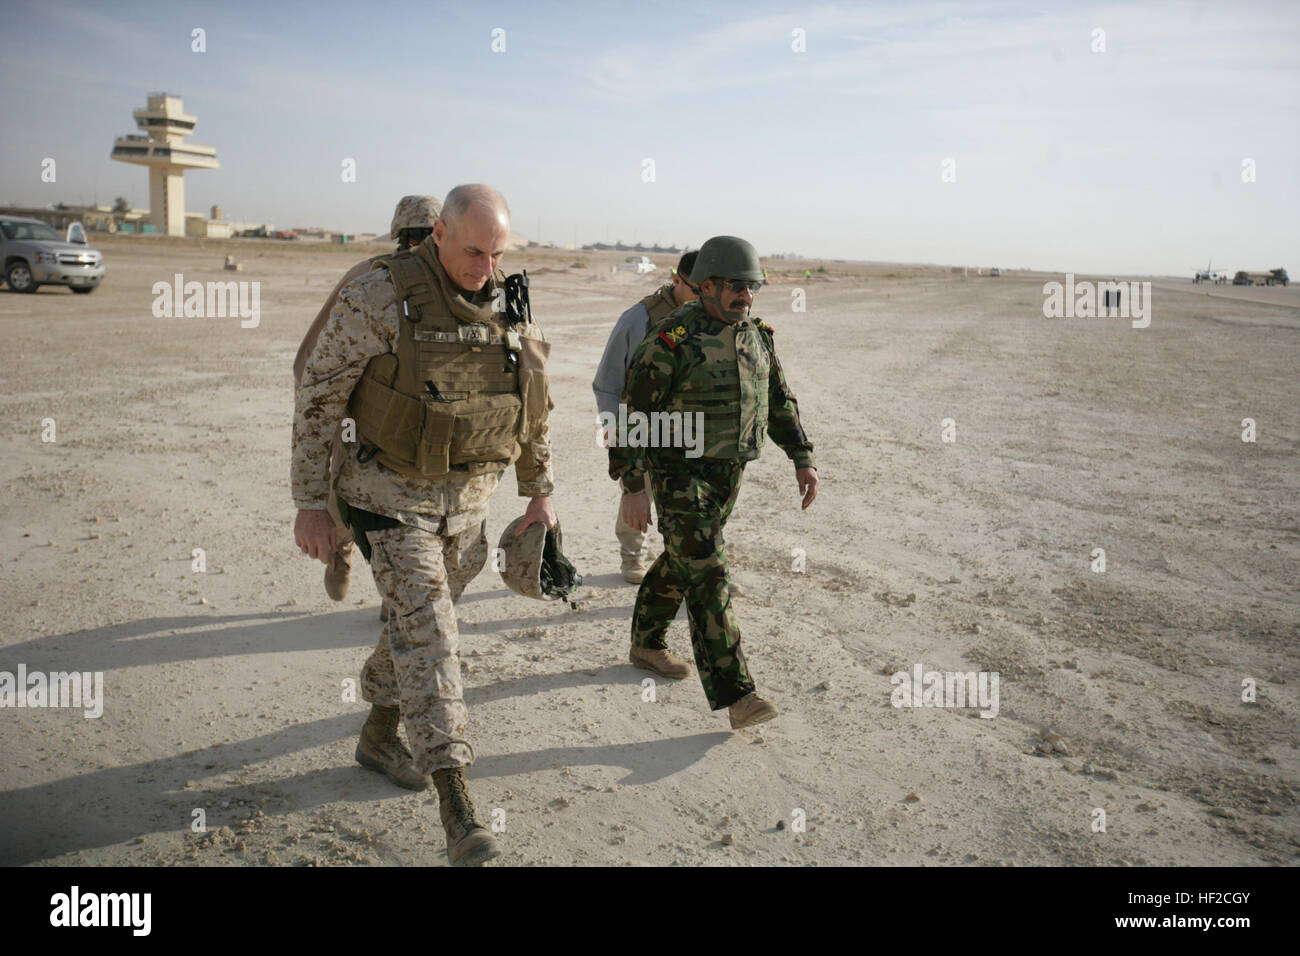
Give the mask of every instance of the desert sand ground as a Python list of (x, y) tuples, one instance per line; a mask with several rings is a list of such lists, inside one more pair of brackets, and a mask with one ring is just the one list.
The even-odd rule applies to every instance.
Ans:
[[(504, 822), (502, 864), (1018, 864), (1188, 865), (1295, 864), (1300, 847), (1297, 741), (1300, 615), (1300, 292), (1155, 281), (1153, 321), (1043, 318), (1043, 274), (964, 278), (941, 268), (833, 264), (804, 282), (801, 267), (778, 262), (754, 312), (768, 319), (820, 461), (821, 496), (801, 514), (791, 465), (771, 443), (751, 467), (727, 535), (746, 650), (760, 690), (783, 710), (778, 720), (738, 734), (707, 708), (697, 680), (659, 681), (653, 703), (625, 658), (634, 590), (618, 578), (614, 488), (596, 444), (591, 377), (613, 320), (658, 280), (609, 272), (617, 256), (524, 250), (505, 263), (532, 270), (534, 309), (554, 345), (556, 499), (567, 553), (588, 578), (577, 609), (515, 597), (489, 568), (472, 583), (459, 609), (473, 743), (472, 794), (483, 816)], [(92, 296), (47, 286), (31, 297), (0, 291), (5, 353), (0, 452), (0, 669), (103, 671), (106, 704), (99, 720), (70, 709), (0, 710), (0, 864), (445, 864), (435, 796), (402, 791), (352, 761), (365, 704), (341, 699), (379, 632), (377, 595), (363, 563), (347, 600), (333, 604), (321, 589), (321, 568), (294, 548), (288, 484), (292, 358), (303, 331), (337, 275), (373, 249), (98, 237), (111, 271)], [(181, 272), (187, 279), (260, 281), (261, 324), (245, 330), (235, 318), (154, 318), (151, 285)], [(892, 707), (890, 674), (924, 670), (998, 672), (999, 711)], [(492, 539), (523, 508), (509, 471), (491, 510)], [(690, 646), (683, 616), (670, 637), (680, 654)], [(232, 250), (246, 271), (223, 274), (220, 261)], [(790, 310), (795, 286), (806, 289), (807, 312)], [(192, 548), (205, 550), (207, 573), (192, 572)], [(1241, 441), (1244, 418), (1256, 422), (1257, 441)], [(45, 418), (55, 419), (57, 441), (41, 441)], [(955, 442), (941, 441), (942, 420), (953, 419)]]

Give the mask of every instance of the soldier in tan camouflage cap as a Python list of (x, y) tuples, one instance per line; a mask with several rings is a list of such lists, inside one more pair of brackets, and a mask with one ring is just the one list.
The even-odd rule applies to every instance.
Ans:
[(329, 445), (344, 417), (355, 419), (359, 452), (345, 457), (335, 482), (345, 518), (368, 559), (379, 591), (392, 605), (388, 625), (363, 672), (363, 696), (374, 705), (358, 747), (358, 759), (390, 772), (399, 755), (394, 712), (399, 707), (418, 775), (431, 774), (453, 865), (476, 865), (499, 854), (492, 834), (478, 821), (463, 771), (473, 760), (461, 681), (455, 600), (486, 560), (486, 507), (507, 465), (514, 461), (519, 494), (530, 498), (520, 530), (535, 522), (554, 527), (545, 360), (550, 348), (527, 312), (510, 309), (512, 284), (498, 268), (509, 233), (509, 213), (503, 197), (489, 186), (458, 186), (448, 194), (431, 236), (413, 250), (395, 255), (344, 287), (307, 360), (296, 395), (291, 480), (296, 507), (295, 540), (304, 553), (325, 563), (336, 546), (335, 526), (326, 509), (330, 491)]
[[(401, 198), (396, 205), (390, 229), (390, 238), (398, 241), (398, 251), (418, 245), (432, 232), (433, 224), (441, 213), (442, 205), (434, 196), (410, 195)], [(337, 545), (326, 565), (323, 582), (327, 593), (334, 601), (342, 601), (349, 589), (353, 550), (353, 541), (351, 533), (339, 516), (332, 492), (328, 509), (336, 521)], [(344, 286), (372, 269), (378, 257), (372, 257), (356, 264), (336, 284), (310, 326), (297, 352), (294, 363), (294, 381), (300, 381), (307, 359), (315, 345), (320, 333)], [(342, 446), (336, 439), (331, 464), (331, 476), (336, 476), (342, 460)], [(381, 610), (381, 620), (387, 620), (387, 609), (385, 605)]]

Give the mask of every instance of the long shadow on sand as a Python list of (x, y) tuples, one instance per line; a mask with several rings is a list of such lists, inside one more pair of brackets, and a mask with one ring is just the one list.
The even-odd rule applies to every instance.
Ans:
[(471, 771), (472, 778), (504, 777), (562, 766), (609, 766), (626, 768), (628, 774), (618, 781), (621, 785), (630, 786), (655, 782), (676, 773), (702, 760), (709, 751), (732, 737), (730, 732), (717, 731), (676, 738), (658, 739), (642, 742), (581, 747), (561, 747), (479, 758)]
[[(404, 795), (385, 780), (356, 765), (311, 773), (268, 784), (236, 785), (214, 790), (184, 791), (185, 783), (230, 772), (283, 755), (330, 744), (357, 733), (364, 718), (357, 712), (290, 726), (228, 745), (207, 747), (124, 767), (111, 767), (21, 789), (0, 792), (0, 865), (20, 865), (72, 851), (116, 844), (148, 832), (188, 830), (193, 807), (205, 807), (209, 830), (234, 821), (223, 818), (220, 802), (254, 796), (276, 800), (282, 811), (307, 807), (339, 799), (384, 799)], [(339, 785), (331, 791), (320, 786), (327, 779)]]
[[(215, 745), (128, 766), (101, 769), (34, 786), (0, 792), (0, 865), (23, 865), (75, 851), (119, 844), (151, 832), (187, 832), (194, 807), (205, 808), (209, 831), (237, 821), (234, 812), (221, 808), (221, 803), (251, 799), (269, 817), (338, 802), (394, 799), (409, 795), (377, 775), (351, 763), (274, 780), (186, 790), (185, 785), (304, 750), (352, 740), (362, 724), (364, 710), (293, 725), (227, 745)], [(505, 777), (561, 766), (613, 766), (628, 771), (619, 783), (630, 786), (659, 780), (704, 759), (708, 751), (731, 737), (727, 732), (712, 732), (634, 743), (549, 748), (480, 758), (469, 773), (470, 778)], [(581, 685), (621, 682), (624, 667), (604, 668), (596, 675), (581, 671), (524, 677), (466, 690), (468, 704), (490, 700), (548, 692)], [(478, 727), (478, 735), (490, 734), (490, 727)]]
[[(145, 618), (116, 625), (41, 637), (0, 648), (0, 670), (13, 671), (18, 663), (24, 663), (29, 671), (42, 670), (109, 671), (118, 668), (262, 653), (275, 653), (372, 647), (382, 630), (374, 607), (327, 613), (258, 613), (235, 615), (205, 615)], [(631, 608), (596, 608), (562, 612), (547, 616), (513, 617), (481, 622), (461, 621), (462, 647), (468, 652), (477, 636), (489, 636), (526, 628), (556, 626), (575, 621), (630, 620)]]
[[(468, 679), (464, 691), (465, 703), (472, 709), (486, 702), (586, 686), (626, 685), (637, 690), (646, 673), (625, 662), (616, 664), (604, 664), (594, 663), (588, 667), (568, 671), (537, 674), (507, 679), (488, 684), (475, 685), (473, 672)], [(700, 699), (704, 703), (705, 698), (701, 690)]]
[(145, 618), (114, 625), (37, 638), (0, 648), (0, 669), (11, 669), (19, 661), (30, 670), (74, 669), (80, 671), (106, 671), (116, 668), (259, 653), (363, 647), (377, 638), (379, 623), (369, 624), (369, 615), (362, 610), (327, 614), (303, 614), (257, 613), (236, 615), (186, 616)]

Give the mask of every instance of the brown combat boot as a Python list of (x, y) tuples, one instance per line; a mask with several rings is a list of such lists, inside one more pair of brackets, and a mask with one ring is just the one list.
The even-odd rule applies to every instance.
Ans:
[(439, 797), (439, 813), (446, 832), (448, 857), (453, 866), (477, 866), (502, 854), (491, 833), (477, 820), (474, 806), (468, 794), (463, 768), (456, 767), (436, 770), (433, 774), (433, 782)]
[(756, 693), (752, 692), (730, 706), (729, 711), (730, 721), (732, 729), (740, 729), (775, 718), (780, 713), (773, 704), (761, 698)]
[(335, 601), (342, 601), (349, 591), (352, 558), (354, 545), (350, 540), (341, 544), (331, 553), (329, 562), (324, 573), (324, 586), (328, 596)]
[(367, 768), (384, 774), (397, 785), (409, 790), (426, 790), (430, 784), (430, 778), (415, 767), (412, 755), (400, 739), (397, 731), (400, 715), (399, 708), (374, 705), (362, 731), (355, 755), (357, 762)]
[(633, 645), (630, 650), (629, 659), (634, 666), (648, 670), (670, 679), (681, 679), (690, 675), (691, 669), (689, 664), (666, 649), (643, 648)]

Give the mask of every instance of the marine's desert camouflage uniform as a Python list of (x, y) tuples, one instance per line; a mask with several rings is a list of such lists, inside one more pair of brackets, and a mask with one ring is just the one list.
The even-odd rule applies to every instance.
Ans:
[[(394, 611), (362, 674), (363, 697), (372, 703), (400, 707), (416, 766), (422, 772), (467, 765), (473, 760), (462, 693), (454, 603), (486, 561), (485, 511), (502, 472), (429, 479), (406, 478), (372, 460), (362, 463), (351, 453), (345, 458), (334, 486), (348, 505), (399, 520), (398, 527), (366, 533), (372, 547), (372, 570), (380, 593), (391, 602)], [(396, 350), (401, 318), (388, 271), (379, 267), (344, 288), (306, 364), (296, 398), (291, 475), (294, 502), (299, 509), (325, 509), (329, 492), (330, 440), (346, 413), (347, 401), (371, 357)], [(551, 495), (553, 488), (548, 427), (542, 426), (536, 440), (523, 444), (515, 468), (521, 496)], [(521, 335), (542, 338), (539, 327), (531, 323), (520, 330)], [(489, 300), (494, 286), (491, 282), (480, 295)]]
[[(301, 381), (306, 362), (318, 339), (320, 331), (337, 301), (341, 290), (351, 281), (363, 275), (374, 267), (374, 256), (356, 264), (339, 280), (301, 342), (293, 364), (295, 385)], [(338, 550), (346, 549), (353, 541), (352, 532), (340, 516), (335, 495), (330, 493), (328, 510), (334, 522)], [(337, 429), (332, 444), (330, 480), (336, 479), (344, 457), (344, 449)]]

